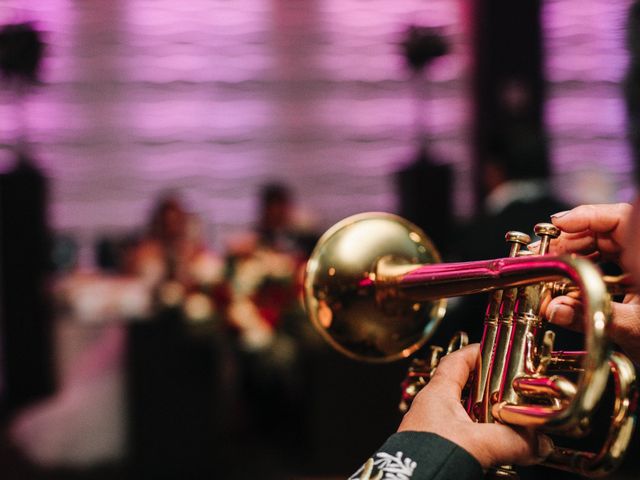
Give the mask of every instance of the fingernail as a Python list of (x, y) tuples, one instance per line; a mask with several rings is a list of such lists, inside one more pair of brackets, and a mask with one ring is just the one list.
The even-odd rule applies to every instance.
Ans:
[(568, 211), (562, 211), (551, 215), (551, 218), (560, 218), (564, 216), (570, 212), (570, 210), (566, 210)]
[(548, 315), (548, 321), (553, 324), (553, 320), (558, 308), (557, 306), (553, 306), (550, 311)]
[(542, 459), (546, 459), (550, 455), (554, 449), (554, 444), (551, 438), (543, 434), (539, 434), (537, 439), (538, 441), (538, 446), (537, 453), (538, 457)]

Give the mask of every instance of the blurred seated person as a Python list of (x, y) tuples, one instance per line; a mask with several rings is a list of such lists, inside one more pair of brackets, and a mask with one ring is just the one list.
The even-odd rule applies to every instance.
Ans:
[(297, 300), (297, 296), (305, 261), (317, 238), (307, 226), (303, 226), (294, 220), (295, 213), (292, 194), (289, 188), (282, 184), (270, 183), (261, 188), (258, 207), (259, 217), (252, 231), (238, 236), (230, 241), (228, 248), (228, 271), (231, 300), (229, 315), (232, 325), (239, 329), (242, 344), (249, 348), (266, 346), (272, 339), (273, 334), (288, 314), (294, 312), (294, 316), (301, 314)]
[(221, 280), (223, 275), (223, 262), (206, 246), (202, 236), (201, 221), (194, 215), (189, 213), (178, 196), (171, 194), (161, 198), (152, 213), (146, 236), (133, 251), (127, 266), (128, 273), (139, 276), (151, 285), (156, 285), (163, 280), (174, 280), (187, 287), (195, 285), (212, 284)]
[(254, 241), (260, 245), (278, 251), (291, 253), (302, 256), (307, 256), (315, 245), (317, 238), (316, 234), (301, 210), (296, 207), (293, 193), (289, 187), (280, 183), (268, 183), (261, 187), (259, 195), (258, 218), (254, 228)]
[(163, 196), (154, 208), (146, 235), (136, 244), (127, 243), (119, 253), (118, 270), (110, 274), (83, 269), (74, 271), (60, 277), (55, 283), (55, 293), (59, 303), (74, 320), (86, 323), (100, 324), (148, 317), (158, 296), (167, 303), (175, 306), (183, 300), (185, 292), (196, 289), (220, 284), (224, 279), (224, 261), (205, 245), (202, 235), (200, 221), (196, 216), (187, 212), (177, 195)]
[(222, 322), (227, 301), (224, 262), (205, 243), (199, 218), (188, 212), (180, 198), (175, 195), (163, 196), (153, 210), (147, 233), (131, 255), (129, 271), (148, 284), (152, 293), (152, 310), (148, 322), (132, 322), (128, 325), (125, 367), (126, 372), (129, 463), (132, 477), (158, 478), (207, 477), (219, 459), (216, 453), (221, 445), (217, 443), (228, 414), (226, 410), (233, 395), (233, 359), (227, 355), (227, 340)]
[(461, 229), (460, 241), (456, 246), (456, 252), (465, 260), (478, 260), (504, 257), (508, 250), (503, 240), (507, 231), (516, 230), (533, 235), (533, 229), (536, 223), (548, 221), (551, 214), (569, 208), (565, 203), (554, 197), (548, 182), (546, 172), (542, 168), (545, 152), (544, 146), (540, 140), (529, 145), (514, 145), (514, 140), (495, 137), (491, 142), (487, 157), (481, 167), (481, 179), (486, 196), (481, 213)]
[[(537, 143), (528, 146), (513, 145), (514, 141), (495, 137), (491, 143), (488, 157), (481, 167), (481, 176), (484, 189), (487, 194), (481, 213), (459, 229), (456, 245), (452, 250), (463, 261), (482, 260), (507, 257), (509, 248), (505, 242), (505, 235), (509, 230), (521, 231), (534, 237), (533, 230), (536, 223), (548, 222), (551, 214), (568, 208), (566, 204), (554, 197), (540, 165), (544, 151), (543, 145)], [(482, 333), (482, 321), (487, 303), (486, 293), (462, 297), (459, 302), (452, 302), (447, 314), (449, 322), (443, 322), (443, 327), (437, 331), (434, 340), (435, 344), (446, 344), (454, 332), (461, 329), (467, 331), (471, 341), (479, 341)], [(568, 334), (571, 343), (574, 335)], [(561, 336), (568, 336), (562, 332)]]
[(227, 316), (231, 326), (237, 333), (237, 344), (241, 366), (242, 387), (246, 401), (246, 413), (255, 432), (286, 434), (296, 423), (295, 414), (300, 382), (299, 368), (300, 342), (313, 335), (298, 300), (302, 272), (308, 253), (317, 238), (296, 222), (292, 194), (288, 187), (280, 184), (267, 184), (260, 190), (258, 210), (259, 216), (252, 230), (230, 240), (228, 247), (227, 270), (230, 301)]

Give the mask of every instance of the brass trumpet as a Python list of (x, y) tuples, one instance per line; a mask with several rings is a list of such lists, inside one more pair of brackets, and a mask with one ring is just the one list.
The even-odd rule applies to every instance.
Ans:
[[(366, 213), (350, 217), (336, 224), (321, 237), (307, 265), (304, 285), (305, 305), (314, 326), (333, 347), (351, 358), (372, 362), (385, 362), (408, 357), (425, 344), (442, 320), (446, 309), (445, 298), (482, 292), (491, 292), (484, 323), (481, 351), (466, 401), (468, 414), (477, 422), (497, 422), (535, 428), (545, 432), (580, 437), (589, 431), (592, 416), (604, 393), (609, 376), (613, 376), (616, 398), (607, 437), (598, 453), (557, 447), (546, 461), (546, 465), (593, 477), (607, 475), (620, 464), (634, 429), (636, 396), (634, 366), (626, 356), (612, 351), (608, 334), (611, 319), (610, 288), (618, 293), (628, 287), (628, 277), (605, 278), (591, 261), (573, 256), (547, 255), (549, 241), (560, 233), (552, 224), (537, 224), (534, 232), (541, 238), (538, 254), (528, 252), (529, 236), (519, 232), (508, 232), (506, 238), (510, 246), (509, 258), (459, 263), (440, 263), (439, 254), (425, 234), (413, 224), (392, 214)], [(585, 350), (578, 352), (554, 351), (554, 332), (546, 330), (546, 321), (541, 313), (552, 296), (579, 290), (584, 308)], [(402, 404), (406, 408), (419, 389), (426, 384), (437, 365), (443, 349), (432, 347), (430, 359), (415, 359), (404, 383)], [(461, 333), (449, 344), (449, 352), (466, 344), (466, 334)], [(509, 466), (493, 470), (494, 477), (517, 477)], [(578, 376), (575, 382), (562, 375), (568, 372)]]

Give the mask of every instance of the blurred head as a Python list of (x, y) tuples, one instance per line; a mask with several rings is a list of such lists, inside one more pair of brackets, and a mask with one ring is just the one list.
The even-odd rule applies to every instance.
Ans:
[(182, 237), (186, 234), (186, 230), (188, 219), (188, 214), (179, 197), (175, 194), (171, 194), (160, 199), (153, 211), (150, 227), (150, 234), (154, 237), (163, 241), (172, 241)]
[(482, 166), (482, 180), (487, 194), (505, 181), (516, 180), (545, 179), (548, 175), (546, 156), (546, 144), (541, 135), (525, 130), (521, 132), (515, 132), (510, 136), (503, 134), (496, 134), (491, 138), (487, 147), (487, 156)]
[(291, 221), (292, 195), (290, 189), (286, 186), (282, 184), (273, 183), (262, 186), (260, 197), (260, 226), (264, 229), (277, 229), (287, 227)]

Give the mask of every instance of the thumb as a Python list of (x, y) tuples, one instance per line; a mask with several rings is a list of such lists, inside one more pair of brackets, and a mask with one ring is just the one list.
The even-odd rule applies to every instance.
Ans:
[(577, 331), (583, 331), (584, 327), (583, 323), (582, 308), (582, 304), (579, 299), (568, 296), (560, 296), (552, 300), (547, 307), (547, 317), (550, 323)]
[(480, 460), (480, 463), (486, 468), (493, 466), (518, 464), (519, 465), (530, 465), (538, 463), (544, 460), (553, 450), (553, 442), (549, 437), (543, 434), (538, 434), (531, 430), (520, 428), (514, 428), (500, 424), (484, 424), (487, 430), (484, 434), (487, 438), (491, 438), (491, 442), (485, 445), (487, 456), (490, 460), (488, 462)]
[[(612, 302), (612, 321), (609, 332), (611, 339), (636, 361), (640, 361), (640, 305), (636, 303), (626, 303)], [(549, 322), (576, 331), (584, 332), (584, 319), (581, 301), (572, 297), (562, 296), (552, 300), (547, 309)]]

